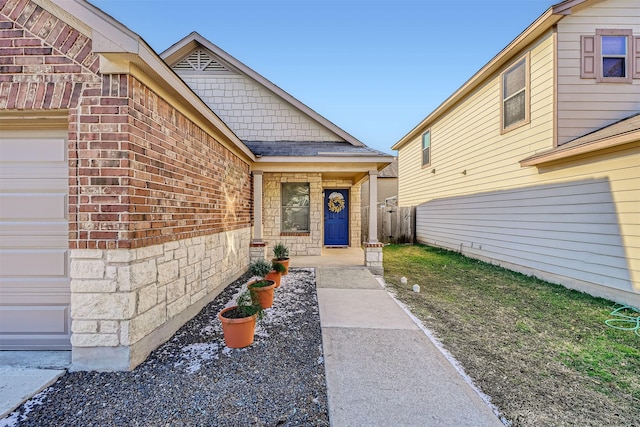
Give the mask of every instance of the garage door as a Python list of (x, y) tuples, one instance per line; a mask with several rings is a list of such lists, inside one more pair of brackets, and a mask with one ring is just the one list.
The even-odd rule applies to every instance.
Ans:
[(70, 290), (68, 274), (68, 176), (67, 145), (65, 137), (44, 136), (27, 138), (20, 134), (10, 138), (5, 132), (0, 138), (0, 349), (28, 349), (53, 350), (70, 349)]

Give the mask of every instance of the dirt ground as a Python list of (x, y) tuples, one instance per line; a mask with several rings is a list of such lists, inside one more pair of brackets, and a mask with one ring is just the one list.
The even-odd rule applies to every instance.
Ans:
[[(603, 322), (616, 304), (463, 257), (458, 254), (424, 247), (394, 246), (385, 249), (385, 280), (390, 288), (435, 335), (461, 364), (480, 389), (491, 397), (493, 403), (514, 426), (640, 426), (640, 338), (632, 332), (610, 329)], [(414, 283), (421, 284), (421, 293), (414, 293), (411, 289)], [(406, 285), (399, 281), (403, 276), (409, 278)]]

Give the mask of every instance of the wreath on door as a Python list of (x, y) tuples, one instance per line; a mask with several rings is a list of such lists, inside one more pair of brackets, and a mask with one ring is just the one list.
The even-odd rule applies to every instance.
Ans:
[(345, 202), (344, 197), (341, 193), (337, 192), (332, 192), (329, 197), (328, 202), (328, 207), (331, 212), (338, 213), (342, 211), (345, 207)]

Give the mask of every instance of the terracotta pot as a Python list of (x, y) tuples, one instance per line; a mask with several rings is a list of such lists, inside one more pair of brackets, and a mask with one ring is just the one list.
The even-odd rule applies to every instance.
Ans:
[(289, 264), (290, 259), (288, 258), (287, 258), (283, 260), (275, 259), (276, 258), (272, 259), (272, 262), (275, 262), (281, 264), (285, 267), (285, 272), (281, 274), (283, 275), (287, 275), (288, 274)]
[(232, 348), (243, 348), (249, 346), (254, 340), (255, 327), (257, 315), (253, 315), (249, 317), (234, 319), (224, 317), (223, 314), (238, 307), (236, 305), (231, 307), (225, 308), (219, 312), (218, 317), (222, 324), (224, 339), (226, 346)]
[(275, 288), (276, 288), (280, 287), (282, 274), (275, 271), (275, 270), (271, 270), (265, 277), (264, 276), (265, 280), (270, 280), (275, 282)]
[(260, 287), (253, 287), (254, 284), (264, 280), (259, 280), (249, 283), (247, 287), (251, 292), (252, 297), (254, 301), (259, 302), (263, 309), (269, 308), (273, 305), (274, 291), (275, 287), (275, 282), (272, 280), (263, 279), (272, 283), (268, 286)]

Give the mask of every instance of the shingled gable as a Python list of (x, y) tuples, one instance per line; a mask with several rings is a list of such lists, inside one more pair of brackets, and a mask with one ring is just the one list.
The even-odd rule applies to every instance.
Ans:
[[(309, 142), (341, 142), (347, 145), (366, 148), (363, 143), (255, 71), (197, 33), (193, 32), (163, 52), (161, 56), (174, 70), (234, 131), (243, 141), (255, 143), (281, 141), (304, 143)], [(330, 151), (333, 145), (329, 144), (326, 151)], [(253, 98), (247, 103), (247, 97)], [(274, 104), (278, 105), (277, 109), (273, 108)]]

